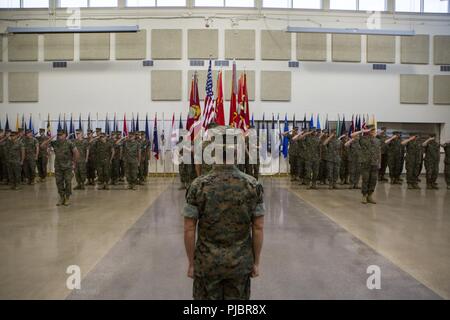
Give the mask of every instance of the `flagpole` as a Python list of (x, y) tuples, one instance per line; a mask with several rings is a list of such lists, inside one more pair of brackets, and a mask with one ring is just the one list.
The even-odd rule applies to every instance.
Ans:
[[(165, 172), (165, 151), (166, 153), (165, 146), (165, 140), (163, 143), (163, 149), (164, 151), (162, 155), (163, 169), (163, 175)], [(164, 132), (165, 123), (164, 116), (165, 116), (163, 111), (162, 118), (162, 129), (163, 131), (161, 132)], [(165, 136), (164, 137), (165, 139)]]

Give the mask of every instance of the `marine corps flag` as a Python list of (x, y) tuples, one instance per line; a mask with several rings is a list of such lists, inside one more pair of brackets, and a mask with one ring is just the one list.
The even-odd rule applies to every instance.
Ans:
[(230, 114), (229, 125), (233, 127), (238, 127), (239, 121), (237, 110), (237, 103), (238, 95), (237, 80), (236, 67), (236, 63), (237, 62), (233, 61), (232, 80), (231, 90), (230, 107)]
[(215, 110), (216, 116), (216, 123), (219, 125), (225, 125), (224, 109), (223, 102), (223, 94), (222, 75), (222, 71), (219, 71), (218, 75), (217, 84), (217, 94)]
[(239, 83), (239, 93), (238, 97), (239, 107), (239, 118), (238, 127), (244, 130), (245, 131), (248, 129), (250, 121), (249, 116), (249, 104), (248, 99), (247, 82), (246, 73), (242, 74), (240, 78)]
[(48, 114), (47, 123), (47, 136), (50, 137), (51, 135), (51, 129), (50, 118), (50, 114)]
[(124, 113), (123, 126), (122, 134), (124, 137), (128, 136), (127, 122), (126, 119), (126, 113)]
[(197, 74), (195, 71), (193, 78), (191, 82), (190, 101), (190, 106), (188, 115), (187, 120), (186, 129), (190, 132), (192, 141), (194, 140), (198, 133), (201, 128), (201, 118), (200, 120), (201, 112), (200, 101), (199, 97), (198, 86), (198, 81)]

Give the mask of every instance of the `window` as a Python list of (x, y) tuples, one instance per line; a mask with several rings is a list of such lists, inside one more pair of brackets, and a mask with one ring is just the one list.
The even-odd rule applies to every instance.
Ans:
[(0, 0), (0, 8), (20, 8), (20, 0)]
[(424, 6), (423, 11), (426, 13), (447, 13), (449, 12), (448, 1), (438, 0), (424, 0)]
[(321, 0), (293, 0), (293, 8), (314, 9), (321, 9)]
[(330, 0), (330, 9), (335, 10), (355, 10), (357, 9), (357, 5), (356, 1), (358, 0)]
[(263, 0), (263, 7), (272, 8), (290, 8), (290, 0)]
[(72, 8), (83, 7), (88, 7), (88, 1), (86, 0), (60, 0), (60, 7), (68, 7)]
[(195, 0), (195, 6), (204, 7), (215, 7), (213, 6), (219, 7), (223, 7), (224, 5), (224, 0)]
[(89, 0), (89, 7), (117, 7), (118, 5), (118, 0)]
[(420, 4), (421, 0), (396, 0), (395, 3), (395, 11), (400, 12), (419, 12), (421, 11)]
[(254, 0), (225, 0), (225, 6), (230, 7), (254, 7), (255, 5)]
[(49, 0), (23, 0), (23, 8), (48, 8), (49, 6)]
[(127, 7), (154, 7), (155, 5), (155, 0), (127, 0), (127, 4), (126, 2)]
[(364, 11), (385, 11), (386, 9), (386, 1), (384, 0), (359, 0), (359, 8), (357, 9)]
[(186, 6), (186, 0), (157, 0), (155, 4), (159, 7), (181, 7)]

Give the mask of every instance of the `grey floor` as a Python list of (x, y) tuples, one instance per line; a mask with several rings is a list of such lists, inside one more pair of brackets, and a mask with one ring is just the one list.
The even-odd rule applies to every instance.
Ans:
[[(302, 200), (290, 190), (275, 183), (267, 178), (264, 182), (266, 207), (265, 240), (262, 257), (261, 276), (252, 282), (252, 299), (441, 299), (439, 296), (382, 256), (350, 234), (319, 211)], [(184, 192), (176, 189), (179, 185), (175, 182), (153, 202), (136, 222), (83, 279), (80, 290), (72, 291), (67, 299), (191, 299), (192, 281), (186, 277), (187, 260), (184, 253), (182, 221), (180, 214), (184, 201)], [(366, 285), (368, 275), (365, 270), (371, 265), (378, 265), (381, 270), (381, 290), (369, 290)]]

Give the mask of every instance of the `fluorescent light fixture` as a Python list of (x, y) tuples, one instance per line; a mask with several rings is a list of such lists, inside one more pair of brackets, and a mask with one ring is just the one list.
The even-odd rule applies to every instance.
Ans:
[(327, 28), (305, 27), (292, 27), (288, 26), (286, 31), (293, 33), (320, 33), (343, 34), (352, 34), (375, 35), (380, 35), (403, 36), (413, 36), (416, 34), (414, 30), (399, 30), (377, 29), (369, 29), (347, 28)]
[(114, 33), (127, 32), (139, 32), (139, 26), (108, 26), (86, 27), (7, 27), (7, 33), (21, 34), (40, 33), (109, 33), (116, 32)]

